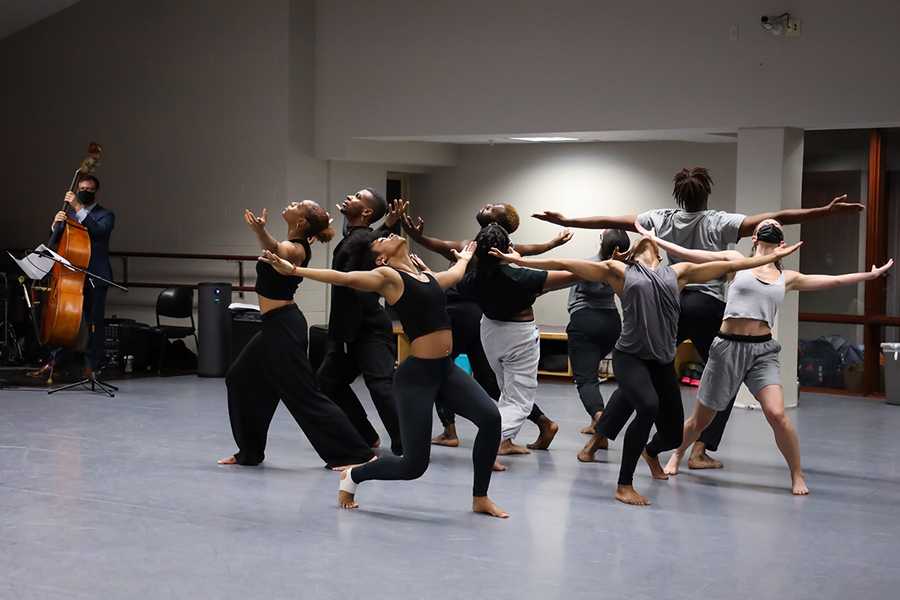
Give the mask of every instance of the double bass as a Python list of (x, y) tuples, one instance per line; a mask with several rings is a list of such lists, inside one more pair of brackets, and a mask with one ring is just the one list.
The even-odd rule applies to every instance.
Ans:
[[(44, 303), (41, 325), (41, 335), (43, 343), (48, 347), (72, 348), (76, 343), (82, 320), (85, 274), (71, 270), (57, 262), (53, 267), (48, 294)], [(86, 228), (69, 215), (62, 226), (56, 226), (48, 246), (76, 267), (87, 270), (90, 261), (91, 251), (90, 237)], [(91, 174), (98, 165), (103, 150), (98, 143), (92, 142), (88, 147), (89, 155), (76, 171), (69, 191), (74, 192), (82, 179)], [(62, 211), (67, 212), (70, 206), (64, 202)]]

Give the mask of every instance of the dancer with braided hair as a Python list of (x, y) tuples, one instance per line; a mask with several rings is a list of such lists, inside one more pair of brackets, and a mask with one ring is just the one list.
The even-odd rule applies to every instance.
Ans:
[[(514, 444), (513, 440), (533, 410), (537, 383), (537, 373), (540, 354), (540, 332), (534, 321), (533, 305), (537, 296), (551, 290), (564, 287), (581, 278), (568, 273), (515, 268), (501, 263), (497, 257), (490, 254), (492, 249), (508, 250), (510, 246), (509, 236), (506, 230), (495, 222), (483, 228), (475, 238), (477, 264), (475, 270), (467, 274), (456, 287), (460, 293), (475, 300), (483, 313), (480, 328), (481, 341), (490, 364), (497, 377), (501, 392), (499, 406), (503, 424), (498, 455), (529, 454), (530, 450)], [(557, 427), (554, 422), (554, 434)]]
[[(658, 453), (680, 446), (682, 438), (683, 406), (674, 368), (680, 292), (686, 284), (707, 282), (735, 271), (757, 267), (779, 259), (797, 249), (799, 245), (777, 249), (774, 254), (733, 261), (717, 261), (698, 265), (683, 262), (670, 266), (660, 264), (657, 244), (652, 237), (643, 237), (634, 244), (627, 261), (611, 260), (596, 262), (576, 260), (524, 259), (514, 253), (491, 252), (497, 257), (524, 266), (552, 269), (565, 269), (585, 279), (609, 283), (621, 300), (623, 309), (623, 328), (613, 354), (613, 364), (620, 390), (613, 396), (594, 430), (614, 440), (621, 428), (620, 415), (637, 413), (626, 432), (615, 499), (633, 505), (650, 505), (649, 501), (633, 489), (633, 476), (639, 457), (644, 456), (654, 478), (666, 478), (658, 459)], [(653, 424), (658, 430), (652, 442), (647, 443)]]

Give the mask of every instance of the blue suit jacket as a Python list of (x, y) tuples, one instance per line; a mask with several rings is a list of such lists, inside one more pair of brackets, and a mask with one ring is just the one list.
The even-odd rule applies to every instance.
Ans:
[[(97, 204), (88, 214), (81, 225), (86, 227), (91, 241), (91, 256), (88, 268), (90, 272), (108, 280), (112, 280), (112, 272), (109, 257), (109, 244), (110, 236), (115, 224), (115, 216), (113, 212)], [(77, 217), (74, 210), (69, 210), (67, 215), (77, 222)], [(104, 287), (108, 285), (100, 281), (94, 281), (98, 287)], [(61, 223), (57, 227), (65, 226)]]

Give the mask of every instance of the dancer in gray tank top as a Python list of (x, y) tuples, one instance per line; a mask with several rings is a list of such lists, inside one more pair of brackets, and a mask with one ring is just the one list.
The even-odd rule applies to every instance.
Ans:
[[(595, 428), (597, 432), (614, 439), (618, 431), (618, 415), (636, 410), (637, 415), (626, 431), (616, 496), (622, 502), (633, 505), (649, 505), (649, 501), (633, 489), (633, 473), (642, 454), (656, 480), (667, 478), (658, 460), (658, 454), (681, 444), (682, 402), (673, 364), (679, 312), (679, 293), (686, 284), (706, 282), (738, 270), (758, 267), (793, 252), (798, 246), (777, 249), (775, 255), (761, 256), (735, 261), (716, 261), (698, 265), (686, 262), (670, 266), (660, 264), (657, 243), (647, 235), (634, 245), (627, 257), (616, 254), (612, 260), (597, 262), (581, 260), (524, 259), (514, 252), (502, 254), (495, 249), (492, 254), (519, 265), (542, 269), (566, 270), (587, 280), (607, 282), (621, 299), (623, 310), (623, 327), (613, 355), (613, 364), (620, 392), (614, 395)], [(653, 442), (646, 444), (654, 423), (658, 430)]]
[[(786, 291), (810, 291), (854, 284), (881, 276), (892, 264), (892, 260), (885, 265), (867, 272), (833, 276), (823, 275), (807, 275), (791, 270), (783, 270), (779, 261), (733, 275), (721, 328), (710, 349), (709, 360), (703, 373), (697, 399), (692, 416), (684, 423), (682, 444), (675, 451), (665, 469), (665, 474), (677, 474), (684, 453), (719, 413), (731, 405), (741, 383), (745, 384), (759, 402), (774, 432), (777, 444), (790, 468), (793, 494), (801, 496), (808, 493), (801, 467), (799, 444), (796, 432), (785, 413), (778, 358), (781, 347), (771, 334), (776, 314)], [(773, 255), (785, 246), (780, 224), (776, 220), (764, 220), (752, 236), (754, 256)], [(733, 251), (711, 252), (691, 250), (657, 239), (657, 243), (671, 255), (695, 262), (745, 260), (741, 254)], [(638, 226), (645, 238), (654, 235)]]

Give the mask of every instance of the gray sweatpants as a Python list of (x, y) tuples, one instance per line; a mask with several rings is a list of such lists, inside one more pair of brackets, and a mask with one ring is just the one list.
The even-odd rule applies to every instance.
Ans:
[(502, 422), (501, 441), (515, 438), (524, 422), (532, 411), (537, 387), (537, 373), (540, 354), (539, 330), (533, 321), (517, 322), (496, 321), (482, 316), (480, 334), (483, 347), (491, 367), (495, 374), (501, 391), (499, 406)]

